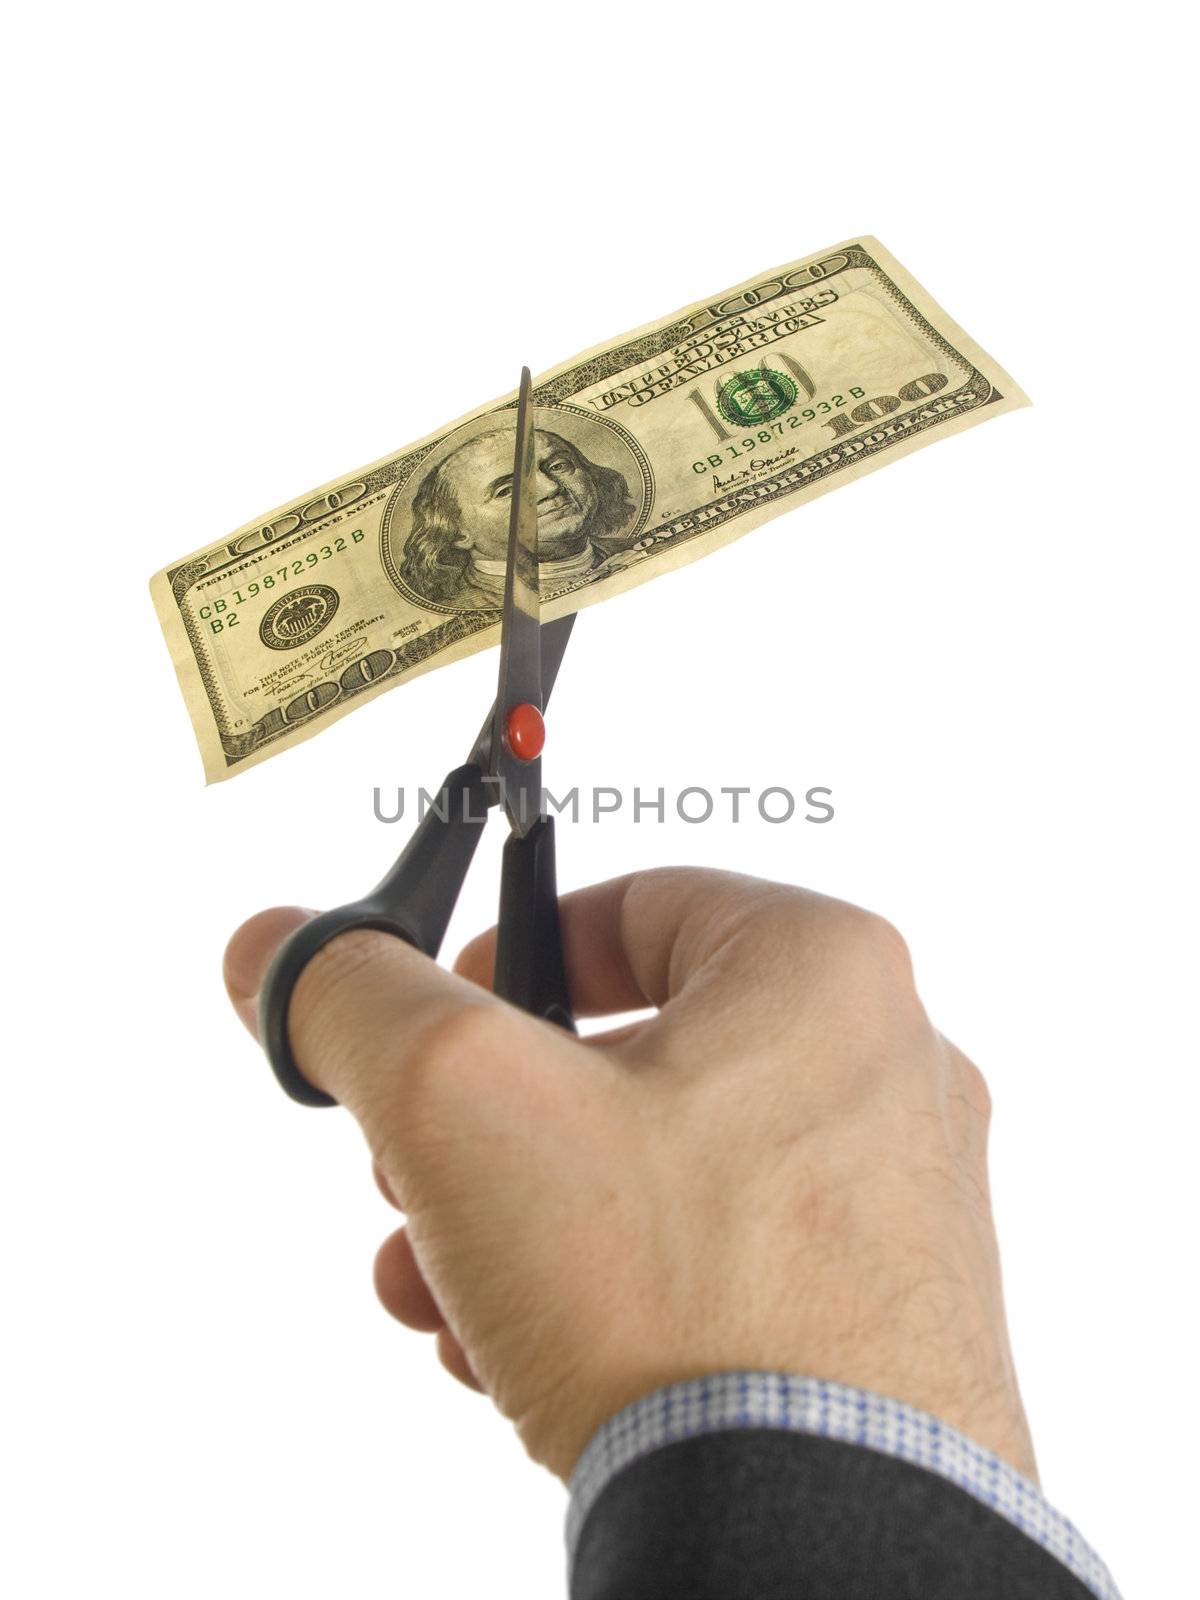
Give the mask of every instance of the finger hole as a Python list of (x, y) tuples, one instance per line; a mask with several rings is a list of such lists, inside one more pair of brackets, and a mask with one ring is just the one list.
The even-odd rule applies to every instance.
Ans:
[(316, 913), (296, 907), (275, 907), (256, 914), (240, 926), (228, 943), (223, 959), (223, 978), (228, 995), (240, 1019), (252, 1034), (257, 1035), (257, 1002), (263, 979), (275, 953), (286, 938)]

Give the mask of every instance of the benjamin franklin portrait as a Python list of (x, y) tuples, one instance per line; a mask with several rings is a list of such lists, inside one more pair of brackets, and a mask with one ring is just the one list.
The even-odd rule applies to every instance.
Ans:
[[(417, 483), (404, 530), (399, 518), (385, 518), (385, 561), (403, 589), (440, 609), (477, 610), (502, 606), (513, 478), (514, 427), (488, 426), (444, 455)], [(538, 428), (534, 435), (539, 544), (539, 571), (543, 592), (574, 586), (616, 554), (629, 548), (638, 531), (638, 510), (625, 473), (591, 459), (563, 434)]]

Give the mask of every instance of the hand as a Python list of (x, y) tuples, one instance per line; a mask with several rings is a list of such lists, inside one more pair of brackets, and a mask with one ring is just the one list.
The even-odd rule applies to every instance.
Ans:
[[(454, 976), (393, 937), (363, 930), (336, 938), (305, 969), (291, 1003), (290, 1034), (301, 1070), (351, 1111), (364, 1131), (382, 1188), (408, 1219), (380, 1250), (375, 1277), (384, 1306), (407, 1325), (436, 1332), (444, 1365), (489, 1396), (515, 1424), (530, 1454), (566, 1481), (593, 1430), (629, 1401), (673, 1381), (736, 1368), (786, 1371), (871, 1388), (937, 1414), (1033, 1477), (1036, 1469), (1008, 1343), (986, 1168), (989, 1097), (979, 1071), (930, 1025), (915, 991), (907, 950), (894, 928), (866, 911), (801, 890), (709, 870), (667, 869), (617, 879), (564, 897), (560, 906), (570, 991), (580, 1017), (658, 1007), (651, 1019), (581, 1040), (517, 1011), (489, 993), (495, 930), (466, 948)], [(228, 947), (225, 976), (236, 1008), (252, 1029), (260, 981), (277, 944), (306, 914), (276, 909), (246, 922)]]

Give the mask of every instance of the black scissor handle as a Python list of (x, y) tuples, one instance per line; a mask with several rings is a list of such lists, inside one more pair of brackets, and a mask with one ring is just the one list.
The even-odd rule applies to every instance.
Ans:
[(575, 1032), (563, 957), (557, 894), (554, 819), (543, 813), (524, 837), (513, 833), (504, 845), (496, 958), (493, 983), (495, 993), (533, 1015)]
[(260, 1041), (278, 1081), (289, 1096), (303, 1105), (322, 1107), (336, 1105), (335, 1099), (308, 1082), (294, 1060), (288, 1030), (288, 1011), (294, 988), (308, 962), (337, 935), (355, 929), (379, 929), (409, 943), (435, 959), (487, 819), (488, 800), (482, 770), (471, 762), (451, 772), (402, 854), (379, 885), (361, 900), (326, 912), (299, 927), (278, 950), (266, 975), (259, 1000)]

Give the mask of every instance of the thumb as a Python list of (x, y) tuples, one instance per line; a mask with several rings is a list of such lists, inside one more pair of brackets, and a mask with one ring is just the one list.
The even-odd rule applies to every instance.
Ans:
[[(585, 1052), (561, 1030), (527, 1016), (474, 984), (447, 971), (401, 940), (376, 930), (354, 930), (340, 935), (314, 955), (297, 982), (289, 1008), (289, 1035), (297, 1064), (308, 1080), (346, 1107), (359, 1123), (403, 1210), (411, 1210), (421, 1191), (446, 1181), (447, 1146), (469, 1137), (480, 1148), (508, 1128), (528, 1122), (542, 1073), (560, 1073), (562, 1052)], [(276, 911), (252, 919), (235, 934), (225, 958), (226, 979), (236, 1010), (252, 1024), (256, 997), (275, 951), (295, 923)]]

